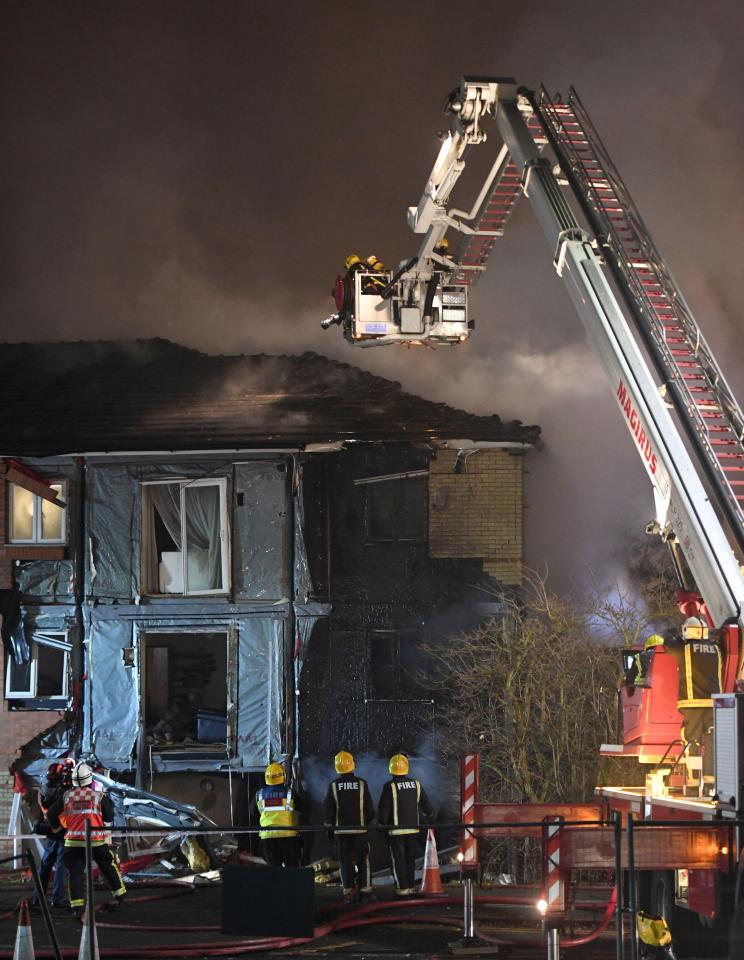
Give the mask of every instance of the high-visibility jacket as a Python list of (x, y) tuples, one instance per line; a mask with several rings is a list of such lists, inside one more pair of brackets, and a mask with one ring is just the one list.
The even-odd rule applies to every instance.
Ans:
[[(266, 786), (257, 791), (256, 802), (259, 811), (261, 827), (296, 827), (299, 823), (299, 813), (294, 792), (284, 784)], [(293, 829), (273, 829), (259, 832), (259, 838), (264, 839), (273, 839), (298, 836), (298, 831)]]
[(720, 693), (722, 688), (722, 657), (718, 644), (710, 640), (693, 640), (667, 641), (664, 648), (675, 657), (678, 671), (678, 709), (695, 708), (712, 708), (713, 704), (711, 697), (713, 693)]
[(419, 810), (427, 821), (433, 819), (434, 811), (423, 787), (419, 781), (406, 776), (395, 776), (383, 786), (379, 806), (379, 823), (385, 825), (390, 825), (389, 833), (393, 835), (416, 834), (419, 829)]
[(106, 844), (110, 839), (104, 823), (105, 819), (112, 820), (111, 802), (107, 795), (90, 787), (74, 787), (65, 793), (63, 815), (66, 822), (65, 846), (85, 846), (85, 825), (88, 820), (91, 826), (91, 844), (96, 845)]
[(374, 814), (373, 802), (366, 781), (352, 773), (339, 776), (329, 785), (324, 804), (324, 814), (326, 823), (335, 827), (335, 834), (361, 834), (366, 833), (365, 825), (370, 822)]

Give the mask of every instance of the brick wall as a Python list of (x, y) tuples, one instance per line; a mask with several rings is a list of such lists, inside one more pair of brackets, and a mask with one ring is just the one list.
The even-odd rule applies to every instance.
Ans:
[[(12, 843), (2, 838), (6, 835), (13, 794), (13, 777), (7, 772), (10, 766), (20, 755), (20, 748), (31, 739), (58, 722), (64, 714), (56, 711), (8, 711), (8, 702), (2, 697), (0, 712), (0, 856), (5, 856), (11, 851)], [(4, 694), (4, 675), (2, 693)]]
[(460, 472), (455, 472), (457, 451), (440, 450), (430, 465), (429, 484), (429, 549), (431, 557), (448, 558), (482, 558), (484, 571), (502, 583), (512, 585), (521, 583), (521, 565), (523, 558), (523, 458), (498, 449), (478, 451), (466, 457), (460, 457)]

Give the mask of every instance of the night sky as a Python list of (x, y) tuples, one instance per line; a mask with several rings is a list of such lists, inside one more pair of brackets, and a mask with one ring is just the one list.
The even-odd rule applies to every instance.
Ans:
[(454, 350), (353, 350), (336, 329), (323, 333), (318, 322), (332, 308), (328, 290), (347, 253), (375, 254), (391, 264), (415, 252), (419, 242), (405, 227), (405, 207), (417, 202), (436, 154), (441, 102), (463, 73), (512, 75), (525, 86), (578, 90), (737, 394), (744, 396), (743, 341), (744, 115), (742, 49), (744, 13), (737, 2), (527, 2), (338, 3), (260, 2), (41, 3), (5, 1), (0, 7), (2, 130), (1, 340), (165, 337), (212, 352), (323, 352), (401, 381), (408, 390), (467, 409), (542, 424), (546, 448), (528, 462), (528, 545), (532, 563), (548, 562), (559, 587), (593, 573), (602, 581), (621, 570), (622, 544), (652, 516), (651, 491), (608, 387), (551, 265), (551, 255), (526, 203), (521, 203), (473, 300), (479, 327), (468, 345)]

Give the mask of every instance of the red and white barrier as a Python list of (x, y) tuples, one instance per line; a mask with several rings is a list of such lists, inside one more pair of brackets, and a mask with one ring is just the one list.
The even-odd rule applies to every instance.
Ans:
[[(461, 762), (461, 822), (465, 824), (470, 823), (475, 823), (476, 806), (479, 799), (479, 755), (463, 755)], [(474, 832), (464, 829), (460, 849), (460, 859), (462, 867), (473, 869), (478, 866), (478, 842)]]
[(546, 817), (543, 829), (543, 851), (544, 855), (543, 872), (543, 898), (545, 902), (545, 914), (550, 915), (561, 914), (565, 912), (565, 880), (560, 858), (561, 831), (563, 823), (563, 817)]

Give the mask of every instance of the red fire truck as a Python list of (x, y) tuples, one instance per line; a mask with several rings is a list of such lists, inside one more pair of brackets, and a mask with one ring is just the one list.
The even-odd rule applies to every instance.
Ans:
[[(408, 225), (423, 238), (417, 254), (371, 284), (363, 263), (337, 283), (336, 310), (321, 326), (339, 323), (351, 343), (363, 347), (391, 344), (458, 344), (470, 336), (468, 297), (521, 196), (528, 198), (545, 234), (554, 263), (610, 381), (617, 403), (652, 485), (656, 515), (648, 529), (668, 543), (679, 581), (677, 600), (684, 615), (701, 617), (723, 654), (722, 693), (714, 697), (714, 776), (709, 784), (681, 734), (682, 718), (677, 709), (677, 665), (662, 645), (655, 651), (644, 686), (626, 684), (621, 692), (624, 743), (604, 746), (603, 753), (639, 761), (631, 785), (598, 789), (603, 808), (640, 821), (717, 822), (722, 831), (693, 831), (666, 845), (638, 829), (636, 904), (666, 917), (683, 948), (717, 950), (712, 932), (725, 930), (744, 897), (743, 834), (737, 823), (744, 808), (744, 662), (741, 643), (744, 611), (744, 416), (685, 300), (575, 90), (565, 99), (519, 87), (511, 78), (465, 77), (445, 102), (451, 123), (417, 206), (408, 208)], [(492, 164), (470, 209), (447, 206), (473, 147), (490, 144), (489, 133), (495, 133)]]

